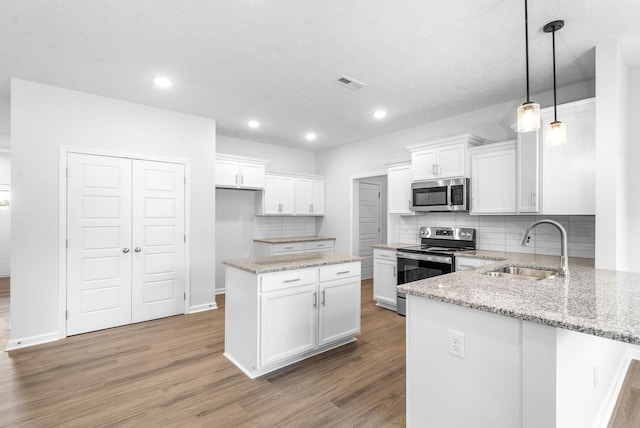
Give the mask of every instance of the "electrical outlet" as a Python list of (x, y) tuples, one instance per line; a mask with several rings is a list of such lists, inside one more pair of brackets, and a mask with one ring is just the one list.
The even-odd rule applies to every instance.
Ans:
[(465, 358), (465, 339), (464, 334), (453, 330), (449, 330), (449, 354), (460, 357), (461, 358)]

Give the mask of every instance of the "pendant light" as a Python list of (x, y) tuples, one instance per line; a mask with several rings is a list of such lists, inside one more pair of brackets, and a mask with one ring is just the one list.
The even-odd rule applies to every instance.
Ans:
[(555, 54), (555, 32), (564, 27), (564, 20), (558, 20), (548, 23), (543, 27), (543, 31), (547, 33), (552, 32), (553, 63), (553, 82), (554, 104), (554, 119), (550, 124), (547, 133), (546, 139), (547, 145), (554, 146), (562, 145), (566, 143), (566, 128), (564, 124), (557, 119), (556, 73)]
[(526, 77), (527, 101), (520, 106), (517, 111), (517, 128), (518, 132), (527, 132), (537, 130), (540, 128), (540, 104), (530, 101), (529, 80), (529, 60), (528, 37), (528, 13), (527, 0), (524, 1), (525, 7), (525, 32), (526, 66)]

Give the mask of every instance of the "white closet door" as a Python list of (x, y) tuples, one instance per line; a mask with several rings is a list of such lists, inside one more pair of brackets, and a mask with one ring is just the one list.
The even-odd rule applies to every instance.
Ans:
[(184, 165), (170, 163), (133, 160), (133, 260), (132, 321), (137, 322), (184, 313), (185, 271), (185, 245), (184, 241), (185, 229), (185, 202)]
[(130, 248), (131, 236), (131, 160), (119, 158), (69, 153), (67, 160), (68, 171), (67, 192), (67, 234), (68, 238), (67, 263), (67, 334), (71, 335), (131, 323), (131, 260), (133, 253)]

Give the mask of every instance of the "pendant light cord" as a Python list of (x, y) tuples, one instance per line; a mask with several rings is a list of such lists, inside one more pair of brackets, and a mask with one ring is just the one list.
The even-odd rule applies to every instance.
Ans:
[(552, 39), (553, 61), (553, 80), (554, 102), (554, 121), (557, 122), (557, 97), (556, 92), (557, 94), (556, 87), (556, 65), (555, 42), (555, 34), (556, 30), (554, 29), (552, 32)]
[(525, 0), (525, 41), (526, 63), (526, 81), (527, 103), (531, 102), (530, 101), (529, 75), (529, 57), (528, 34), (528, 13), (527, 0)]

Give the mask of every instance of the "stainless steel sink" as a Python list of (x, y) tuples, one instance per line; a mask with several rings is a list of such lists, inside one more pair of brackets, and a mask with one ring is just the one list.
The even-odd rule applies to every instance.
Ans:
[(558, 271), (540, 268), (523, 267), (515, 265), (508, 265), (485, 272), (483, 273), (490, 276), (524, 280), (540, 280), (553, 277), (553, 276), (558, 274)]

